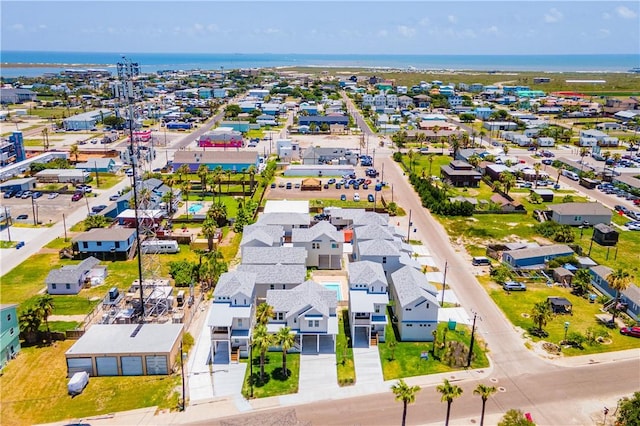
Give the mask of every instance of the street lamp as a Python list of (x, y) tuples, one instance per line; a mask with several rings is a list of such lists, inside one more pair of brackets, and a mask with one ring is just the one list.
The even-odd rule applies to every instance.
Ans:
[(186, 354), (183, 351), (183, 345), (181, 340), (180, 346), (181, 366), (182, 393), (182, 401), (180, 409), (180, 411), (184, 411), (185, 409), (185, 382), (184, 367), (184, 363), (186, 358)]
[(570, 326), (570, 322), (569, 321), (565, 321), (564, 324), (564, 342), (566, 342), (567, 338), (567, 334), (569, 326)]
[(479, 315), (475, 312), (472, 313), (474, 314), (473, 321), (472, 330), (471, 334), (470, 345), (468, 355), (466, 368), (470, 367), (472, 358), (474, 341), (475, 335), (475, 331), (476, 319)]

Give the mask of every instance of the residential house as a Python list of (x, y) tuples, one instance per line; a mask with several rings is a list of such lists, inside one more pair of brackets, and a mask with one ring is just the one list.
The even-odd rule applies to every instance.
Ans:
[(292, 290), (268, 290), (266, 296), (266, 303), (273, 307), (274, 317), (267, 326), (269, 332), (276, 333), (283, 327), (288, 327), (296, 334), (297, 342), (301, 352), (312, 352), (317, 353), (324, 352), (335, 353), (336, 336), (338, 332), (337, 303), (337, 293), (324, 287), (317, 283), (309, 280), (302, 283)]
[(557, 257), (571, 256), (575, 254), (569, 246), (561, 244), (555, 244), (553, 245), (527, 248), (503, 252), (502, 257), (502, 261), (513, 268), (528, 269), (541, 269), (545, 267), (545, 263)]
[(249, 265), (270, 265), (274, 264), (289, 265), (305, 265), (307, 258), (307, 250), (303, 247), (280, 246), (272, 247), (257, 247), (247, 246), (242, 248), (242, 264)]
[(342, 165), (356, 165), (358, 161), (358, 153), (347, 148), (343, 148), (337, 147), (333, 148), (327, 147), (317, 147), (311, 146), (303, 151), (302, 158), (302, 164), (307, 165), (335, 164)]
[(505, 212), (525, 211), (525, 207), (519, 201), (511, 200), (507, 198), (500, 194), (495, 193), (491, 196), (490, 200), (499, 206), (500, 211)]
[[(620, 297), (621, 307), (631, 316), (637, 321), (640, 321), (640, 288), (633, 282), (627, 289), (621, 292)], [(614, 270), (604, 265), (598, 265), (590, 268), (589, 271), (591, 275), (591, 283), (603, 293), (612, 298), (616, 296), (616, 291), (610, 287), (607, 277), (614, 272)]]
[(284, 230), (285, 241), (289, 242), (291, 239), (293, 229), (298, 228), (308, 228), (311, 222), (311, 218), (308, 213), (288, 212), (273, 212), (269, 213), (264, 213), (260, 215), (256, 223), (258, 225), (268, 226), (269, 225), (276, 225), (281, 226)]
[(281, 162), (290, 162), (293, 160), (297, 160), (300, 158), (300, 154), (301, 150), (298, 142), (295, 142), (289, 139), (281, 139), (276, 141), (276, 148), (277, 154)]
[(92, 269), (96, 267), (100, 261), (94, 257), (90, 256), (76, 265), (65, 265), (58, 269), (52, 269), (49, 273), (45, 280), (48, 294), (54, 295), (65, 294), (78, 294), (84, 286)]
[(0, 91), (0, 104), (16, 104), (26, 102), (35, 101), (37, 97), (37, 93), (27, 89), (17, 88), (2, 88)]
[(344, 237), (342, 233), (337, 231), (336, 227), (326, 221), (321, 221), (309, 228), (292, 228), (291, 241), (294, 247), (304, 248), (306, 251), (306, 266), (321, 269), (341, 269), (342, 262)]
[(63, 119), (63, 125), (65, 130), (90, 130), (95, 129), (98, 122), (102, 122), (104, 118), (113, 115), (113, 110), (107, 109), (100, 109), (97, 110), (86, 112)]
[(238, 361), (240, 356), (248, 357), (248, 353), (255, 305), (255, 288), (256, 274), (248, 272), (234, 271), (221, 274), (213, 293), (213, 302), (207, 320), (207, 325), (210, 331), (211, 345), (211, 359), (226, 358), (226, 362)]
[(312, 123), (319, 127), (324, 124), (328, 125), (335, 124), (339, 124), (347, 126), (349, 122), (349, 117), (342, 115), (318, 116), (320, 115), (311, 115), (307, 116), (300, 116), (298, 119), (298, 124), (301, 126), (310, 126)]
[(392, 309), (397, 320), (398, 331), (402, 341), (433, 341), (433, 333), (437, 328), (439, 305), (437, 299), (437, 289), (429, 283), (427, 277), (420, 270), (406, 266), (391, 274), (391, 297), (394, 302)]
[(602, 223), (609, 224), (612, 218), (612, 211), (601, 204), (596, 202), (575, 202), (573, 203), (566, 203), (549, 205), (548, 210), (552, 211), (551, 220), (559, 224), (564, 225), (580, 226), (585, 224), (594, 225)]
[(383, 269), (381, 265), (370, 261), (350, 262), (348, 266), (349, 286), (349, 309), (351, 334), (354, 347), (360, 347), (363, 343), (369, 346), (372, 341), (376, 343), (385, 341), (385, 328), (387, 324), (386, 312), (389, 301), (387, 280)]
[(266, 225), (252, 224), (244, 226), (242, 235), (242, 239), (240, 243), (241, 254), (244, 259), (245, 249), (251, 247), (281, 247), (284, 241), (284, 228), (279, 225)]
[(209, 170), (215, 170), (218, 166), (225, 170), (230, 170), (237, 173), (247, 170), (252, 166), (257, 168), (259, 164), (259, 153), (255, 151), (238, 151), (234, 150), (217, 150), (195, 151), (176, 151), (174, 155), (173, 165), (174, 171), (184, 164), (186, 164), (192, 173), (196, 172), (201, 164), (205, 164)]
[(606, 147), (614, 147), (618, 146), (619, 142), (618, 138), (609, 136), (608, 134), (599, 130), (591, 129), (585, 130), (580, 130), (580, 146), (593, 146), (593, 140), (595, 139), (597, 146)]
[(269, 290), (290, 290), (301, 284), (306, 278), (306, 267), (303, 265), (293, 265), (271, 264), (272, 265), (258, 264), (249, 265), (245, 264), (240, 264), (237, 269), (238, 271), (249, 272), (256, 274), (255, 288), (256, 286), (255, 296), (260, 299), (264, 299)]
[(83, 258), (91, 256), (95, 257), (101, 260), (122, 260), (131, 259), (135, 255), (136, 239), (136, 228), (94, 228), (77, 236), (72, 239), (73, 250)]
[(483, 121), (483, 127), (488, 130), (491, 131), (516, 130), (518, 126), (515, 122), (499, 121)]
[(0, 307), (0, 369), (4, 368), (5, 365), (19, 353), (21, 348), (19, 334), (20, 336), (20, 331), (17, 310), (17, 304), (2, 304)]
[(112, 158), (95, 158), (83, 163), (77, 163), (75, 166), (76, 169), (81, 169), (86, 171), (90, 173), (94, 172), (105, 173), (111, 173), (115, 172), (116, 168), (116, 161)]
[(442, 179), (450, 182), (453, 186), (460, 187), (476, 187), (478, 186), (482, 176), (471, 164), (458, 160), (454, 160), (445, 166), (441, 166), (441, 173)]

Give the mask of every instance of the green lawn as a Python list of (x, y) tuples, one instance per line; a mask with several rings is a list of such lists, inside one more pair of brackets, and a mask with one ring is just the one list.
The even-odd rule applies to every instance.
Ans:
[[(49, 327), (52, 332), (64, 332), (68, 330), (75, 330), (80, 324), (80, 322), (70, 321), (49, 321)], [(46, 330), (46, 326), (43, 324), (40, 328), (42, 331)]]
[[(584, 336), (588, 328), (607, 332), (611, 340), (610, 344), (600, 344), (590, 345), (585, 343), (583, 349), (569, 348), (563, 350), (564, 355), (570, 356), (621, 350), (640, 347), (640, 340), (631, 337), (620, 335), (616, 329), (607, 329), (598, 322), (595, 315), (600, 313), (601, 304), (591, 303), (586, 299), (575, 296), (570, 293), (570, 289), (556, 286), (550, 288), (544, 283), (527, 283), (527, 291), (506, 293), (499, 285), (492, 282), (486, 276), (479, 280), (486, 289), (491, 297), (514, 325), (526, 331), (534, 325), (529, 316), (535, 303), (547, 300), (548, 296), (566, 297), (572, 304), (573, 315), (557, 315), (543, 328), (550, 335), (542, 340), (557, 344), (564, 339), (564, 321), (570, 321), (569, 332), (579, 332)], [(538, 341), (542, 339), (532, 336), (533, 341)]]
[(16, 246), (17, 242), (15, 241), (11, 241), (11, 242), (2, 240), (4, 241), (0, 241), (0, 249), (12, 249)]
[(50, 269), (59, 267), (61, 264), (57, 254), (36, 254), (3, 276), (0, 285), (0, 301), (2, 304), (11, 303), (20, 303), (32, 296), (36, 295), (45, 286), (44, 281)]
[[(11, 390), (0, 394), (2, 408), (0, 418), (1, 425), (18, 425), (57, 422), (67, 419), (79, 419), (85, 417), (154, 406), (165, 408), (177, 408), (178, 398), (175, 388), (180, 384), (180, 374), (171, 376), (101, 377), (91, 377), (88, 385), (83, 393), (73, 398), (67, 395), (67, 385), (65, 353), (75, 341), (67, 340), (43, 347), (23, 347), (18, 357), (6, 366), (0, 379), (0, 389)], [(135, 389), (135, 392), (126, 392), (127, 389)]]
[[(111, 173), (98, 173), (98, 178), (96, 181), (96, 176), (95, 172), (91, 174), (92, 178), (91, 182), (96, 187), (100, 189), (107, 189), (112, 187), (121, 181), (124, 177)], [(97, 183), (99, 180), (99, 186)]]
[[(454, 368), (441, 361), (443, 357), (443, 350), (438, 349), (434, 358), (433, 351), (433, 342), (399, 342), (393, 351), (389, 344), (396, 340), (393, 327), (389, 322), (385, 330), (386, 342), (379, 344), (379, 352), (382, 365), (384, 380), (432, 374), (454, 371), (465, 367)], [(474, 355), (470, 368), (484, 368), (490, 366), (484, 350), (484, 344), (475, 334)], [(457, 341), (462, 342), (468, 347), (470, 340), (470, 329), (462, 325), (457, 325), (457, 329), (453, 331), (446, 330), (446, 342)], [(447, 327), (447, 323), (440, 323), (438, 327), (438, 342), (442, 342), (442, 337)], [(428, 359), (420, 358), (423, 352), (428, 353)]]
[(342, 386), (354, 385), (356, 379), (352, 345), (350, 333), (349, 318), (349, 314), (347, 309), (341, 311), (339, 318), (339, 332), (336, 339), (336, 354), (337, 370), (338, 384)]
[(296, 353), (291, 353), (287, 354), (287, 369), (289, 372), (289, 377), (284, 377), (282, 373), (282, 356), (281, 352), (268, 352), (265, 357), (265, 371), (264, 380), (260, 380), (260, 356), (259, 351), (253, 351), (253, 378), (250, 374), (250, 368), (247, 366), (242, 392), (245, 398), (249, 398), (251, 389), (250, 381), (253, 380), (253, 398), (261, 398), (296, 393), (298, 389), (300, 361), (300, 355)]

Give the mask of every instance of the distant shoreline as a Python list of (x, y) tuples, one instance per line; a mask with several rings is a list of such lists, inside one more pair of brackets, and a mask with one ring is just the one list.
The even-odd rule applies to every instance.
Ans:
[(67, 68), (71, 67), (76, 68), (106, 68), (113, 67), (113, 64), (97, 64), (63, 63), (28, 63), (6, 62), (2, 62), (1, 65), (4, 68)]

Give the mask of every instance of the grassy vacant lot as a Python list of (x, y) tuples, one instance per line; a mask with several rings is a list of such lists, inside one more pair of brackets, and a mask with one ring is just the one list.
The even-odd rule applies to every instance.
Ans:
[[(79, 419), (85, 417), (152, 406), (158, 406), (162, 408), (175, 408), (179, 400), (173, 389), (180, 384), (180, 376), (96, 377), (91, 377), (88, 385), (82, 394), (72, 398), (67, 395), (67, 374), (64, 354), (74, 342), (64, 341), (49, 347), (24, 347), (19, 356), (4, 369), (0, 381), (0, 386), (4, 391), (0, 395), (2, 407), (0, 421), (1, 425), (19, 425), (54, 422), (66, 419)], [(135, 388), (135, 392), (127, 391)]]
[[(393, 351), (389, 344), (396, 340), (393, 327), (389, 322), (386, 328), (386, 342), (378, 344), (384, 380), (386, 380), (454, 371), (459, 368), (451, 367), (433, 356), (433, 342), (399, 342)], [(484, 350), (484, 345), (476, 333), (474, 347), (474, 358), (471, 364), (471, 368), (484, 368), (490, 366)], [(457, 331), (447, 331), (447, 341), (460, 341), (468, 347), (470, 343), (470, 329), (462, 325), (457, 325)], [(438, 327), (439, 335), (443, 333), (448, 324), (442, 323)], [(422, 352), (428, 353), (429, 359), (421, 359)]]
[(349, 316), (348, 310), (346, 309), (341, 311), (339, 318), (339, 333), (336, 339), (336, 354), (337, 370), (338, 384), (341, 386), (353, 385), (356, 379), (352, 345), (350, 333)]
[[(91, 183), (96, 187), (100, 189), (107, 189), (112, 187), (121, 181), (124, 177), (111, 173), (98, 173), (98, 179), (96, 180), (95, 172), (91, 173), (92, 178)], [(97, 184), (99, 180), (99, 185)]]
[(300, 355), (296, 353), (289, 353), (287, 356), (287, 369), (289, 373), (288, 377), (283, 377), (282, 364), (282, 356), (281, 352), (268, 352), (265, 357), (265, 373), (263, 382), (260, 379), (260, 356), (259, 351), (253, 351), (253, 378), (250, 374), (250, 368), (247, 367), (242, 393), (247, 399), (250, 395), (250, 381), (253, 380), (253, 394), (254, 398), (261, 398), (295, 393), (298, 391), (299, 381)]
[[(486, 289), (491, 297), (514, 325), (526, 330), (534, 325), (530, 315), (534, 304), (546, 300), (550, 296), (566, 297), (572, 304), (573, 315), (555, 315), (543, 329), (550, 335), (542, 340), (557, 344), (564, 339), (564, 321), (570, 321), (569, 332), (578, 332), (585, 336), (588, 328), (608, 333), (610, 341), (605, 344), (590, 345), (585, 343), (583, 349), (569, 348), (561, 350), (564, 354), (569, 356), (614, 351), (640, 347), (640, 340), (636, 338), (620, 335), (616, 329), (609, 330), (599, 323), (594, 315), (602, 313), (600, 309), (601, 305), (597, 303), (592, 304), (586, 299), (575, 296), (570, 293), (570, 289), (556, 286), (550, 287), (543, 283), (527, 283), (527, 290), (523, 292), (515, 292), (507, 293), (497, 284), (484, 277), (480, 281)], [(541, 338), (531, 337), (536, 342)]]

